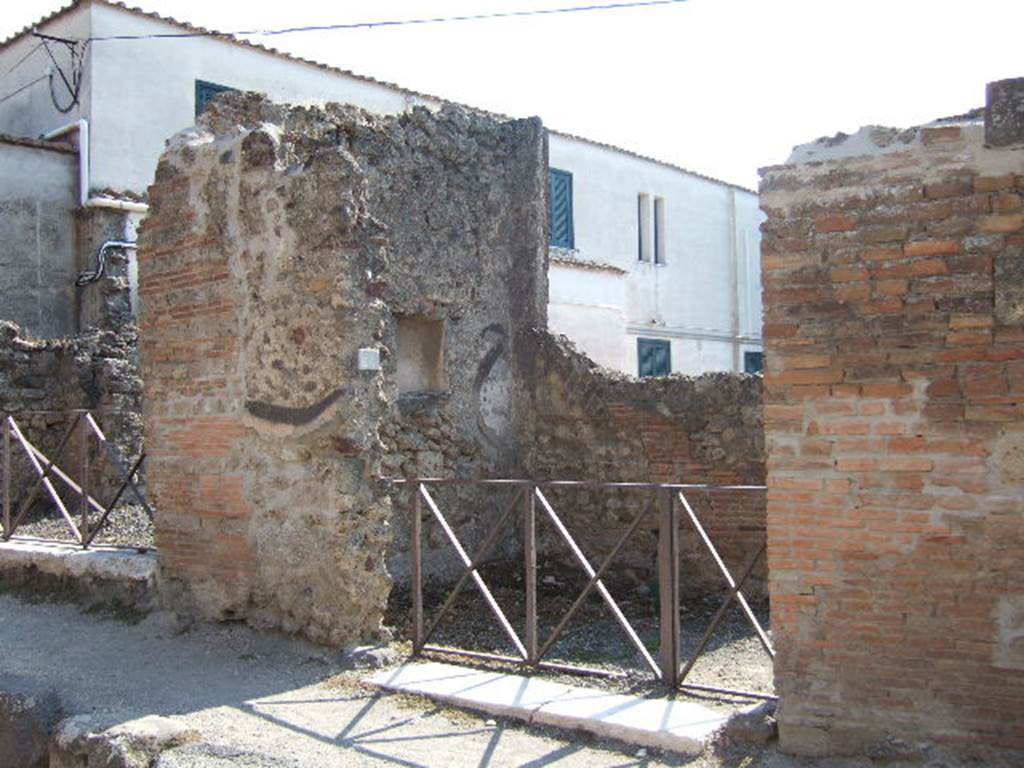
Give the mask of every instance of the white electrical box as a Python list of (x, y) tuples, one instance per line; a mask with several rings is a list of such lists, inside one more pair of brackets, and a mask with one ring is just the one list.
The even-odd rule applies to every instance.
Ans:
[(381, 370), (380, 352), (375, 348), (362, 348), (358, 350), (357, 361), (357, 370), (362, 371), (377, 371)]

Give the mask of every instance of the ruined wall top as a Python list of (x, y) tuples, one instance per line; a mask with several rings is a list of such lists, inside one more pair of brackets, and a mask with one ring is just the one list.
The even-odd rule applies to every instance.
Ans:
[[(928, 154), (932, 175), (940, 175), (945, 168), (960, 163), (969, 164), (984, 157), (983, 149), (1008, 148), (1024, 144), (1024, 77), (989, 83), (986, 88), (986, 105), (957, 116), (939, 119), (927, 124), (905, 128), (871, 125), (865, 126), (852, 134), (840, 133), (798, 145), (794, 148), (785, 165), (764, 168), (762, 175), (776, 177), (779, 170), (786, 167), (808, 165), (806, 172), (817, 173), (823, 164), (855, 158), (881, 158), (896, 154)], [(977, 170), (986, 172), (1004, 161), (996, 155), (988, 157), (988, 165)], [(890, 168), (895, 160), (891, 160), (881, 168)], [(946, 156), (945, 163), (939, 159), (942, 155)], [(960, 154), (965, 148), (969, 155)]]

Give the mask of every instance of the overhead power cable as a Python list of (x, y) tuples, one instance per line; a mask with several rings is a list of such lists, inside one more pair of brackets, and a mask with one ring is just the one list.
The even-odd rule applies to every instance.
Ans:
[(12, 98), (18, 94), (26, 90), (40, 81), (46, 80), (51, 76), (48, 74), (44, 74), (23, 85), (15, 90), (0, 98), (0, 104)]
[(39, 42), (24, 55), (7, 70), (6, 74), (10, 74), (22, 64), (38, 50), (43, 47), (43, 42)]
[(231, 32), (199, 31), (130, 35), (112, 35), (87, 38), (90, 42), (156, 39), (173, 39), (203, 37), (226, 37), (271, 36), (308, 32), (367, 29), (498, 19), (639, 8), (682, 4), (689, 0), (636, 0), (634, 1), (543, 9), (538, 9), (409, 19), (299, 26), (279, 29), (240, 30)]

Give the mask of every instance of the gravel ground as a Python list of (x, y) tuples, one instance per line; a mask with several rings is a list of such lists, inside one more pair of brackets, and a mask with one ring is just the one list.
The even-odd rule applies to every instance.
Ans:
[[(256, 633), (237, 624), (182, 627), (159, 613), (135, 624), (103, 614), (82, 612), (77, 606), (39, 601), (28, 602), (0, 592), (0, 684), (15, 691), (20, 679), (57, 690), (68, 714), (91, 714), (112, 725), (152, 714), (164, 715), (198, 733), (198, 741), (162, 753), (154, 768), (319, 768), (377, 766), (472, 768), (563, 766), (574, 768), (686, 766), (692, 768), (949, 768), (962, 764), (937, 754), (916, 762), (839, 759), (801, 759), (780, 754), (773, 748), (718, 747), (692, 759), (579, 734), (537, 727), (440, 706), (422, 698), (382, 693), (360, 682), (360, 673), (341, 672), (341, 655), (280, 636)], [(973, 763), (978, 768), (1010, 768), (1011, 761)]]
[[(144, 508), (137, 504), (120, 504), (110, 515), (94, 542), (104, 544), (116, 544), (147, 548), (153, 548), (153, 525)], [(16, 535), (63, 541), (75, 541), (74, 537), (64, 518), (54, 506), (37, 504), (36, 508), (28, 513), (16, 531)], [(78, 516), (79, 506), (69, 507), (77, 526), (80, 520)], [(99, 516), (97, 512), (90, 517), (94, 525)]]
[[(585, 684), (615, 691), (659, 695), (664, 692), (598, 595), (593, 592), (545, 660), (604, 670), (615, 677), (587, 676)], [(738, 606), (733, 604), (687, 678), (687, 683), (773, 694), (772, 663)], [(507, 655), (516, 655), (474, 586), (467, 584), (431, 640), (433, 644)], [(542, 644), (586, 584), (580, 571), (557, 566), (542, 567), (538, 581), (539, 636)], [(611, 584), (610, 591), (656, 661), (659, 641), (656, 589), (645, 583)], [(141, 505), (122, 505), (114, 511), (96, 540), (100, 543), (151, 548), (154, 544), (152, 523)], [(492, 563), (482, 569), (485, 579), (516, 629), (522, 634), (523, 592), (520, 563)], [(720, 598), (684, 599), (680, 615), (683, 660), (690, 658), (719, 605)], [(72, 541), (72, 534), (58, 511), (40, 506), (43, 511), (34, 510), (18, 528), (18, 535)], [(399, 629), (400, 639), (411, 641), (409, 594), (396, 591), (391, 600), (386, 623)], [(752, 702), (747, 698), (699, 694), (689, 691), (713, 708), (734, 709)], [(426, 592), (426, 615), (429, 619), (447, 594), (443, 588)], [(583, 683), (579, 676), (543, 671), (542, 675), (574, 684)], [(770, 634), (767, 608), (755, 606), (755, 613)]]
[(75, 605), (23, 601), (0, 593), (0, 648), (0, 680), (30, 679), (58, 690), (67, 712), (96, 714), (112, 724), (151, 714), (165, 715), (199, 732), (200, 742), (165, 752), (156, 765), (166, 768), (240, 768), (244, 766), (427, 766), (690, 766), (704, 768), (767, 766), (785, 768), (804, 764), (756, 762), (746, 753), (709, 754), (696, 759), (643, 751), (623, 744), (491, 718), (438, 705), (417, 697), (383, 694), (361, 683), (356, 673), (340, 672), (340, 655), (279, 636), (255, 633), (239, 625), (181, 627), (158, 614), (136, 625), (79, 610)]
[[(539, 674), (566, 682), (624, 692), (657, 695), (665, 693), (596, 592), (589, 597), (545, 659), (549, 661), (584, 666), (611, 673), (611, 677), (564, 675), (546, 670)], [(733, 604), (685, 681), (697, 684), (767, 694), (774, 693), (772, 662), (739, 607)], [(515, 652), (474, 586), (467, 583), (429, 642), (441, 646), (514, 656)], [(539, 643), (543, 643), (586, 584), (577, 571), (549, 568), (540, 571), (538, 582)], [(657, 660), (659, 637), (656, 594), (647, 584), (610, 586), (609, 590), (650, 653)], [(483, 567), (484, 578), (509, 620), (522, 636), (523, 592), (517, 564), (499, 563)], [(719, 606), (722, 598), (684, 599), (680, 613), (683, 660), (691, 657)], [(412, 637), (410, 594), (396, 591), (391, 598), (387, 620), (407, 642)], [(732, 710), (751, 704), (751, 698), (690, 693), (712, 708)], [(428, 626), (447, 594), (445, 589), (428, 589), (425, 594), (425, 615)], [(754, 612), (771, 637), (767, 608), (754, 606)]]

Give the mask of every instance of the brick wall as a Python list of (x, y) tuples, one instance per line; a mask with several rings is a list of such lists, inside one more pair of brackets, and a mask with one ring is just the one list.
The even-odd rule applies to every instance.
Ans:
[(939, 742), (967, 752), (986, 746), (1024, 749), (1024, 329), (1018, 307), (1024, 227), (1024, 157), (1017, 151), (985, 149), (982, 125), (968, 122), (901, 133), (866, 128), (858, 138), (876, 151), (862, 156), (831, 159), (821, 144), (811, 147), (817, 161), (765, 169), (762, 185), (765, 328), (765, 427), (768, 455), (768, 518), (773, 628), (779, 653), (776, 668), (781, 744), (787, 750), (808, 753), (901, 749), (919, 742)]
[[(726, 373), (639, 379), (599, 368), (565, 341), (538, 331), (531, 354), (534, 370), (532, 376), (535, 438), (526, 458), (529, 476), (543, 480), (591, 480), (622, 482), (702, 483), (716, 485), (763, 485), (764, 457), (761, 424), (761, 377)], [(737, 575), (765, 538), (765, 495), (763, 491), (689, 491), (687, 497), (729, 568)], [(610, 551), (642, 506), (654, 500), (653, 493), (548, 489), (555, 507), (587, 553), (602, 556)], [(716, 594), (727, 587), (712, 558), (681, 511), (681, 589), (686, 596)], [(616, 559), (612, 577), (632, 572), (634, 579), (648, 580), (656, 576), (657, 513), (649, 513), (647, 520)], [(763, 557), (744, 590), (751, 597), (765, 595), (766, 562)], [(549, 534), (544, 539), (549, 555), (569, 557), (563, 546)]]
[(192, 198), (194, 181), (167, 162), (159, 167), (151, 194), (151, 209), (142, 229), (144, 248), (140, 253), (140, 299), (145, 309), (140, 329), (146, 382), (145, 415), (151, 492), (160, 511), (154, 538), (161, 554), (161, 566), (170, 581), (217, 585), (206, 589), (207, 598), (216, 596), (206, 613), (229, 615), (245, 602), (254, 570), (254, 554), (244, 534), (250, 510), (242, 497), (222, 498), (221, 489), (238, 487), (238, 472), (225, 472), (225, 457), (246, 432), (241, 422), (242, 411), (235, 395), (242, 388), (242, 372), (237, 362), (240, 333), (238, 292), (230, 279), (227, 233), (201, 220)]

